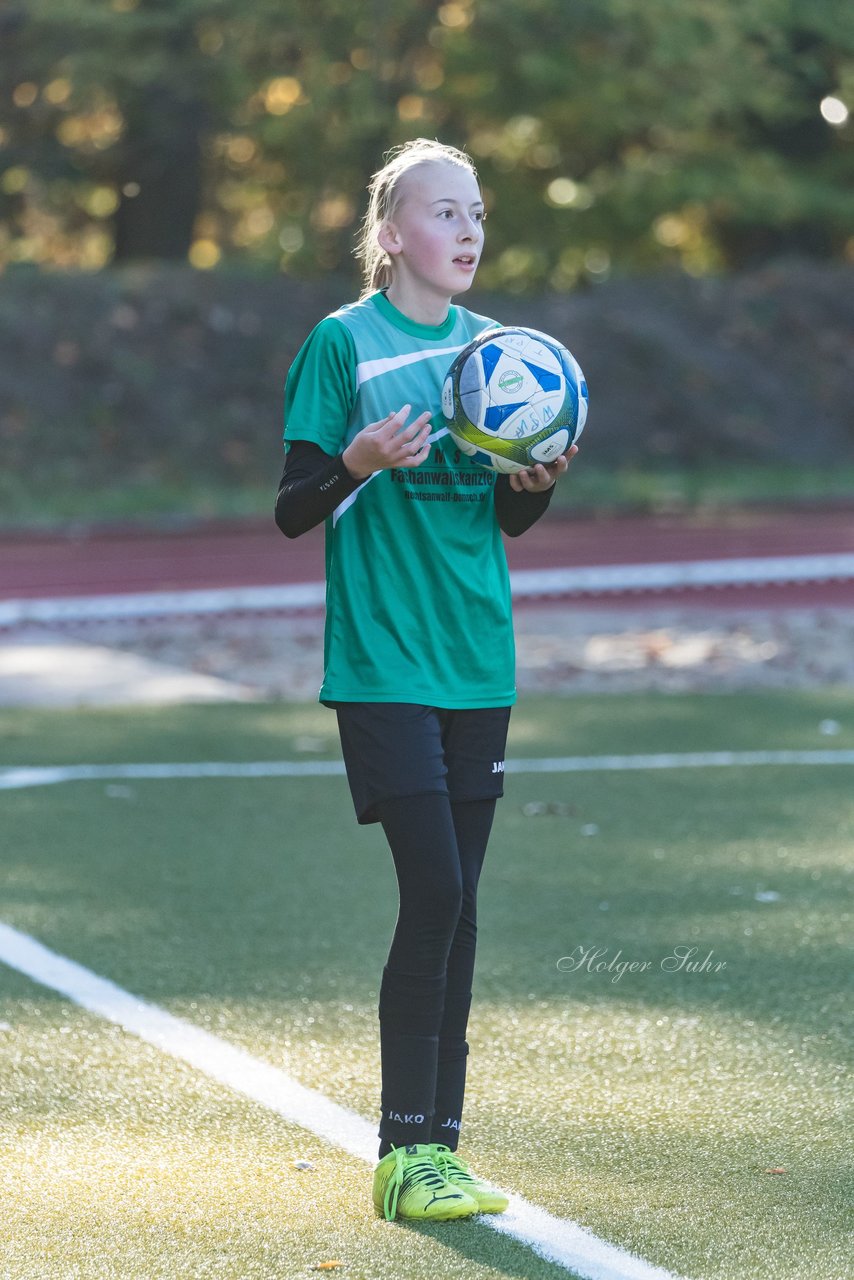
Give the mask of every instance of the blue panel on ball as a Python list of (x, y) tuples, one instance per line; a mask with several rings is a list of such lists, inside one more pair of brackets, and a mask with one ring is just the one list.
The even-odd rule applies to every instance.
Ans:
[(547, 391), (560, 389), (561, 385), (561, 375), (545, 369), (528, 361), (523, 359), (522, 361), (537, 380), (542, 389)]
[(491, 431), (498, 431), (506, 420), (512, 415), (526, 406), (524, 402), (500, 406), (492, 406), (487, 409), (484, 418), (484, 428)]
[(484, 384), (488, 386), (492, 373), (504, 354), (502, 350), (497, 344), (489, 343), (480, 349), (480, 354), (483, 365), (484, 377)]

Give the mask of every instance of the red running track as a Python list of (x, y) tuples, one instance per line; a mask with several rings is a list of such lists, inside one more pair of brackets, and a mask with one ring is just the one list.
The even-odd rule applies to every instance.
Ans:
[[(290, 542), (279, 533), (271, 519), (194, 525), (179, 530), (131, 529), (79, 531), (62, 536), (25, 533), (0, 535), (0, 599), (32, 598), (269, 585), (323, 580), (323, 528)], [(701, 518), (669, 516), (580, 517), (549, 514), (520, 538), (504, 540), (512, 570), (854, 552), (854, 508), (810, 511), (748, 510)], [(854, 581), (715, 588), (585, 596), (585, 605), (611, 606), (644, 602), (744, 605), (854, 605)]]

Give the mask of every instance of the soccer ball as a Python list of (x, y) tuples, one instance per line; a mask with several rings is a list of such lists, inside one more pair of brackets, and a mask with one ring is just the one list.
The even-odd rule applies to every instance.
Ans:
[(459, 449), (483, 466), (502, 473), (520, 472), (540, 463), (553, 463), (580, 435), (587, 417), (588, 395), (585, 377), (573, 355), (558, 340), (530, 328), (505, 327), (488, 330), (465, 347), (454, 360), (443, 385), (442, 406), (449, 432)]

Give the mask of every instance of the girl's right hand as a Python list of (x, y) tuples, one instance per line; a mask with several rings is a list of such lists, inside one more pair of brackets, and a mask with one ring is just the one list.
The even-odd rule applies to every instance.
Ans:
[(422, 413), (407, 426), (406, 421), (412, 406), (407, 404), (395, 413), (391, 413), (382, 421), (370, 424), (358, 433), (343, 452), (342, 459), (347, 470), (354, 479), (366, 479), (377, 470), (417, 466), (427, 458), (430, 448), (429, 441), (431, 416), (429, 412)]

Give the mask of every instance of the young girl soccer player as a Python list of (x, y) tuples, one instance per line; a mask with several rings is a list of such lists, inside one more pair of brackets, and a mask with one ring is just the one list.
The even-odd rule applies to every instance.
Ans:
[(396, 149), (370, 181), (370, 201), (359, 244), (366, 286), (359, 300), (324, 318), (311, 333), (290, 368), (285, 391), (286, 462), (276, 504), (276, 523), (287, 537), (296, 537), (326, 519), (327, 606), (321, 703), (336, 709), (344, 760), (358, 823), (381, 823), (391, 851), (399, 889), (399, 912), (380, 986), (381, 1121), (372, 1192), (375, 1209), (389, 1219), (447, 1219), (506, 1209), (508, 1200), (456, 1155), (462, 1116), (476, 940), (476, 892), (497, 799), (503, 794), (504, 751), (515, 686), (515, 657), (508, 572), (500, 532), (518, 536), (545, 512), (554, 485), (576, 447), (550, 465), (499, 478), (458, 452), (443, 425), (440, 389), (454, 356), (493, 321), (450, 303), (473, 282), (482, 250), (484, 209), (474, 166), (464, 152), (421, 138)]

